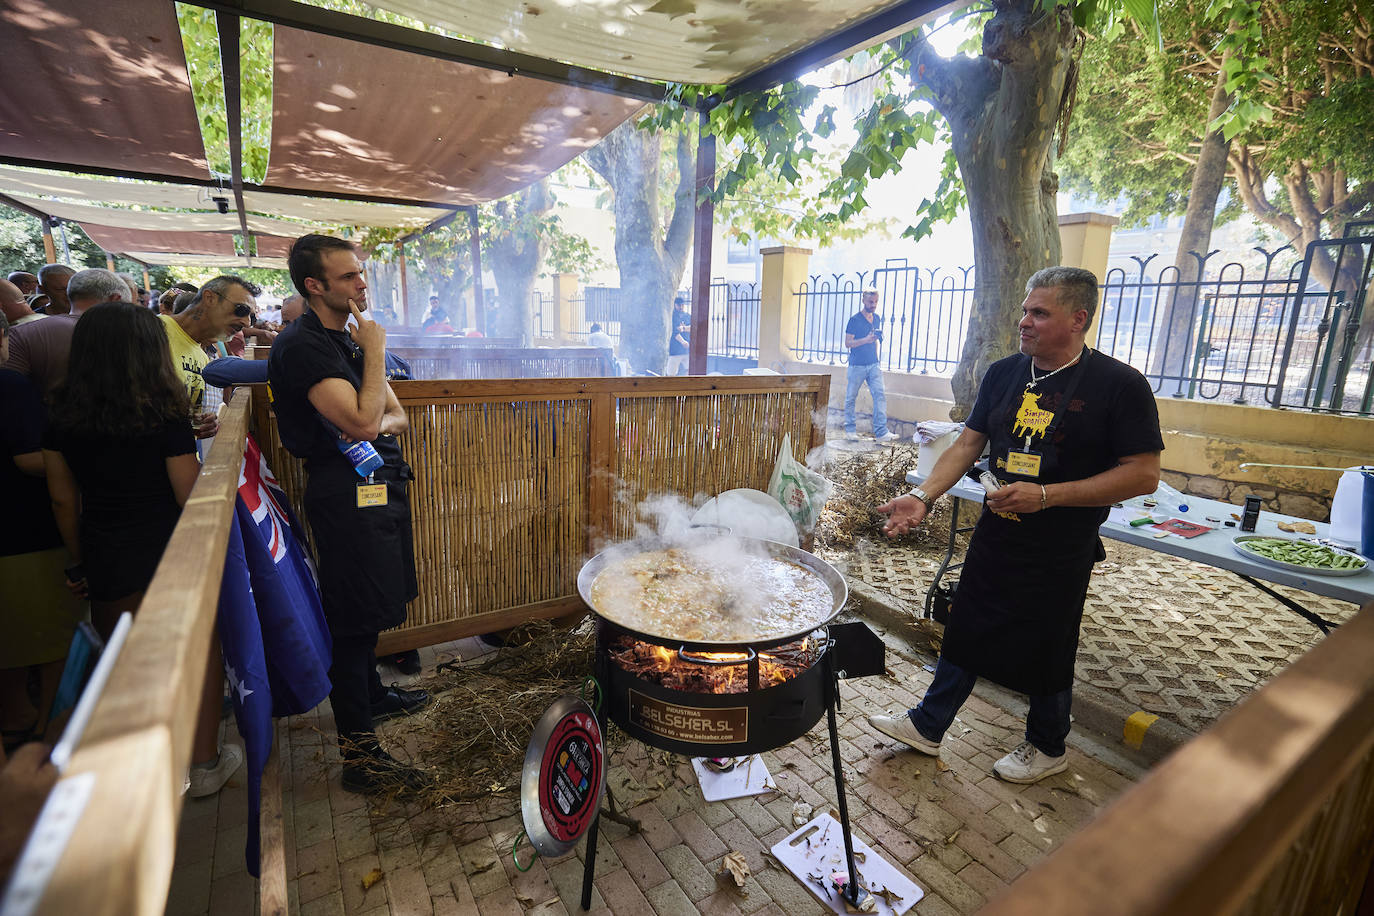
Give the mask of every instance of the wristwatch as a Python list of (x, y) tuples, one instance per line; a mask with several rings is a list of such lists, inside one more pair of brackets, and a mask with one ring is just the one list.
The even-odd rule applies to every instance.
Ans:
[(914, 497), (921, 501), (929, 511), (933, 506), (934, 501), (920, 486), (912, 489), (906, 494)]

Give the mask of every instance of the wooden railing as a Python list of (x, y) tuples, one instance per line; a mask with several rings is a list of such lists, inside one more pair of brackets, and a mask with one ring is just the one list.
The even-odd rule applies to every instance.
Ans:
[[(532, 619), (556, 617), (583, 609), (575, 588), (576, 573), (601, 538), (632, 534), (637, 504), (646, 496), (668, 492), (688, 499), (737, 487), (766, 488), (784, 434), (790, 434), (794, 455), (799, 458), (824, 440), (824, 429), (815, 423), (829, 397), (829, 376), (773, 376), (761, 377), (607, 378), (400, 382), (392, 385), (408, 416), (411, 430), (399, 440), (416, 478), (410, 491), (420, 592), (403, 627), (382, 634), (377, 651), (391, 652), (494, 630)], [(282, 448), (264, 398), (256, 400), (254, 426), (269, 463), (299, 510), (305, 478), (300, 463)]]
[(532, 348), (487, 346), (437, 346), (429, 342), (422, 345), (389, 345), (389, 350), (409, 363), (416, 380), (499, 378), (560, 378), (605, 377), (613, 374), (614, 362), (608, 350), (589, 347)]
[[(240, 390), (223, 413), (220, 430), (136, 616), (134, 624), (85, 733), (64, 776), (64, 780), (94, 774), (93, 790), (43, 896), (39, 911), (50, 915), (163, 914), (171, 875), (185, 780), (207, 664), (249, 416), (249, 391)], [(263, 890), (285, 889), (284, 860), (278, 871), (264, 871)], [(264, 833), (264, 857), (282, 839)]]
[(1354, 912), (1365, 886), (1374, 852), (1374, 604), (1367, 607), (1206, 732), (1183, 747), (981, 911), (986, 916), (1054, 913), (1058, 916), (1229, 916), (1233, 914), (1290, 914), (1308, 916)]

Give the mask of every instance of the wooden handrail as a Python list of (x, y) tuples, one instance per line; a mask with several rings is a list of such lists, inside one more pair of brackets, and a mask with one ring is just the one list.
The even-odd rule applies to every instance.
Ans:
[(1064, 916), (1196, 914), (1336, 912), (1342, 900), (1351, 906), (1368, 872), (1374, 798), (1374, 610), (1372, 603), (1211, 728), (1183, 747), (981, 911), (984, 916), (1015, 916), (1050, 913)]
[(216, 612), (247, 427), (250, 392), (241, 388), (225, 409), (218, 434), (136, 616), (134, 625), (64, 779), (86, 773), (95, 775), (93, 791), (44, 895), (38, 912), (63, 915), (160, 914), (164, 911), (174, 858), (179, 817)]

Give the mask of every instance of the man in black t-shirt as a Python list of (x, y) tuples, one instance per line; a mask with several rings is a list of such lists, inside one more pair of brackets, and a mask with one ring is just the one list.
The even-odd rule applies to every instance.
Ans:
[(1030, 277), (1019, 328), (1021, 354), (996, 362), (985, 375), (964, 432), (940, 458), (922, 486), (877, 508), (890, 516), (883, 530), (894, 537), (922, 522), (934, 500), (951, 488), (989, 445), (990, 467), (1001, 486), (989, 493), (970, 542), (932, 684), (917, 707), (900, 716), (869, 716), (876, 729), (922, 752), (938, 756), (942, 736), (980, 676), (1030, 696), (1025, 742), (995, 763), (994, 774), (1013, 783), (1032, 783), (1065, 769), (1074, 661), (1083, 606), (1094, 562), (1104, 556), (1097, 530), (1113, 503), (1156, 490), (1163, 442), (1152, 390), (1140, 372), (1084, 345), (1098, 301), (1097, 283), (1090, 271), (1054, 266)]
[(878, 442), (890, 442), (900, 438), (887, 429), (885, 392), (877, 346), (882, 340), (882, 318), (876, 313), (879, 291), (871, 283), (861, 293), (861, 310), (850, 317), (845, 330), (844, 343), (849, 352), (849, 361), (844, 412), (844, 422), (847, 440), (857, 440), (855, 407), (859, 391), (864, 384), (868, 385), (873, 403), (873, 433)]
[[(303, 314), (275, 339), (268, 362), (270, 389), (283, 445), (306, 462), (307, 478), (304, 505), (316, 547), (323, 608), (334, 640), (330, 697), (344, 762), (343, 787), (354, 792), (370, 791), (396, 784), (416, 789), (426, 782), (419, 771), (400, 765), (381, 748), (374, 730), (374, 719), (408, 713), (429, 703), (426, 693), (381, 686), (374, 654), (378, 632), (405, 622), (407, 603), (418, 595), (407, 483), (413, 476), (394, 437), (407, 429), (406, 415), (385, 379), (385, 329), (364, 316), (367, 284), (353, 246), (342, 239), (309, 234), (295, 241), (288, 260), (293, 283), (308, 304)], [(342, 448), (361, 442), (369, 442), (382, 463), (362, 477)], [(351, 316), (357, 326), (345, 330)]]

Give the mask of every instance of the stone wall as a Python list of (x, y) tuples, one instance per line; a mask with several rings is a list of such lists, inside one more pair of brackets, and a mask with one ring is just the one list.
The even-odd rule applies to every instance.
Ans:
[(1242, 482), (1231, 481), (1213, 476), (1168, 470), (1162, 470), (1161, 480), (1183, 493), (1240, 505), (1246, 497), (1253, 495), (1263, 500), (1263, 509), (1320, 522), (1329, 520), (1331, 499), (1316, 493), (1288, 490)]

